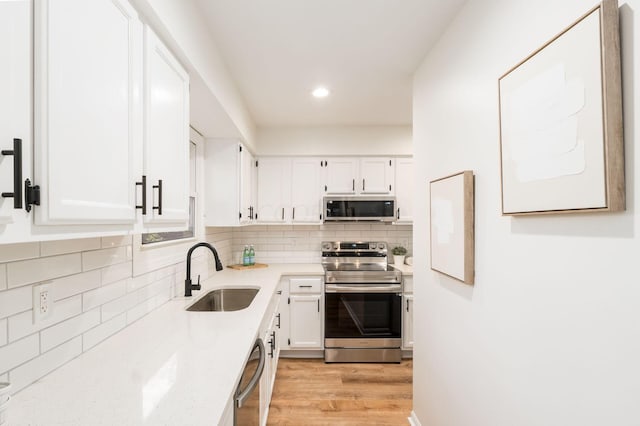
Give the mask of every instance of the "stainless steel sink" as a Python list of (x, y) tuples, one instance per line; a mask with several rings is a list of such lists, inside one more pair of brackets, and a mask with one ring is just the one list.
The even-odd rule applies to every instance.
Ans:
[(255, 288), (225, 288), (211, 291), (185, 310), (190, 311), (195, 311), (199, 312), (208, 311), (235, 311), (247, 308), (252, 302), (259, 290)]

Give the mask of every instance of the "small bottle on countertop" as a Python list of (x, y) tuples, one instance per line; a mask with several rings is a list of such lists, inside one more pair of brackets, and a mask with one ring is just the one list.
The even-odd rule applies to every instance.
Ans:
[(250, 265), (250, 261), (249, 250), (248, 245), (245, 245), (244, 248), (242, 258), (242, 264), (243, 266), (247, 266)]
[(254, 247), (255, 246), (251, 245), (249, 251), (249, 264), (251, 265), (255, 265), (255, 252)]

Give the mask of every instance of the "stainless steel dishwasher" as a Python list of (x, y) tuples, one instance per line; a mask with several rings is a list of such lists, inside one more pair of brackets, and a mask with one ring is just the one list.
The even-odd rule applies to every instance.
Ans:
[(260, 379), (264, 369), (266, 356), (264, 345), (262, 339), (258, 338), (255, 343), (246, 363), (239, 383), (234, 396), (234, 426), (259, 426), (260, 422)]

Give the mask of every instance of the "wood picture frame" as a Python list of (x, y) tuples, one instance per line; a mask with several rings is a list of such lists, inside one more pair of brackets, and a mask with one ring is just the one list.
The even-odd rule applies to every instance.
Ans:
[(605, 0), (499, 78), (500, 139), (502, 215), (522, 215), (606, 211), (623, 211), (625, 207), (624, 150), (622, 119), (622, 97), (618, 11), (617, 0)]
[(472, 171), (469, 170), (447, 176), (430, 182), (430, 247), (431, 269), (468, 284), (474, 284), (474, 176)]

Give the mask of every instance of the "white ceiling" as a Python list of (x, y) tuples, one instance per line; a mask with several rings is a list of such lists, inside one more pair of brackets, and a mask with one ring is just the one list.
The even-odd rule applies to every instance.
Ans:
[[(429, 49), (462, 5), (465, 0), (193, 0), (202, 10), (210, 26), (211, 33), (243, 97), (255, 123), (260, 126), (373, 125), (409, 125), (412, 120), (412, 76)], [(332, 91), (330, 97), (320, 100), (311, 97), (310, 92), (316, 85), (324, 85)]]

